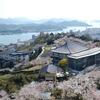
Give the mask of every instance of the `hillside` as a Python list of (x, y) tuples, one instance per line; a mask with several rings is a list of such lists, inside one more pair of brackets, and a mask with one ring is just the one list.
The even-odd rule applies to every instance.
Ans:
[[(92, 69), (93, 70), (87, 73), (83, 74), (83, 72), (79, 74), (78, 75), (71, 78), (67, 81), (66, 80), (61, 82), (57, 82), (56, 87), (57, 88), (61, 90), (62, 90), (62, 98), (64, 99), (58, 99), (61, 100), (100, 100), (100, 90), (96, 88), (98, 87), (97, 86), (96, 81), (97, 83), (99, 78), (100, 80), (100, 67), (96, 68)], [(54, 99), (49, 99), (51, 98), (50, 94), (51, 96), (51, 90), (54, 90), (54, 83), (52, 82), (42, 81), (44, 82), (37, 82), (33, 81), (31, 84), (25, 85), (21, 88), (21, 89), (15, 96), (16, 99), (13, 100), (27, 100), (25, 99), (32, 100), (41, 100), (39, 99), (48, 100), (56, 100)], [(8, 95), (3, 89), (0, 93), (1, 96), (3, 96), (2, 99), (3, 100), (5, 99), (10, 100)], [(81, 97), (77, 99), (76, 96), (77, 94), (77, 97)], [(57, 90), (55, 93), (56, 94)]]

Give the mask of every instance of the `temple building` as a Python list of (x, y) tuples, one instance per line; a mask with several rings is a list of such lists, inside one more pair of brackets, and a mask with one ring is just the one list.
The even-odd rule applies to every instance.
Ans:
[(67, 41), (66, 44), (65, 44), (62, 46), (52, 50), (51, 53), (51, 57), (53, 58), (52, 62), (54, 63), (52, 64), (58, 64), (59, 61), (64, 58), (67, 58), (69, 63), (69, 67), (72, 69), (80, 71), (87, 67), (95, 64), (98, 65), (100, 64), (100, 49), (99, 47), (91, 48), (86, 47), (84, 44), (78, 42), (72, 41)]

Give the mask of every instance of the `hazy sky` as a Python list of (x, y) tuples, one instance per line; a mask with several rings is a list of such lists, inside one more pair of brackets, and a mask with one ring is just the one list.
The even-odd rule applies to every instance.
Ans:
[(100, 19), (100, 0), (0, 0), (0, 18), (17, 17), (22, 17), (34, 19), (43, 19), (47, 18), (45, 19), (52, 18), (67, 18), (71, 19), (88, 20), (93, 20)]

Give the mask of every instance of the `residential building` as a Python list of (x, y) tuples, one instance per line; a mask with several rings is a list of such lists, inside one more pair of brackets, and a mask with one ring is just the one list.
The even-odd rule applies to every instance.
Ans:
[(29, 55), (30, 56), (32, 52), (26, 52), (22, 51), (24, 52), (14, 52), (9, 54), (9, 55), (17, 60), (22, 61), (27, 61), (28, 63), (29, 59)]

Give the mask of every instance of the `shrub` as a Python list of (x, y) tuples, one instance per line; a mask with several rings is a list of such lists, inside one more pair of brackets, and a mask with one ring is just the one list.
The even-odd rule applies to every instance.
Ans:
[(53, 96), (57, 99), (61, 99), (63, 91), (62, 90), (62, 89), (55, 88), (57, 89), (53, 89), (51, 93), (52, 95)]
[(98, 82), (97, 84), (97, 89), (99, 89), (100, 91), (100, 84)]
[(12, 76), (8, 78), (8, 77), (5, 79), (1, 78), (3, 79), (0, 79), (0, 89), (2, 89), (6, 91), (8, 91), (6, 92), (10, 94), (16, 92), (20, 89), (20, 88), (26, 84), (27, 84), (33, 81), (33, 80), (37, 80), (38, 75), (36, 73), (36, 75), (32, 73), (24, 73), (26, 74), (22, 73), (16, 73), (18, 74), (10, 75)]
[(68, 69), (68, 60), (65, 58), (64, 58), (58, 62), (58, 64), (63, 70), (65, 73)]
[(14, 82), (8, 82), (5, 89), (9, 94), (12, 93), (16, 92), (19, 88)]

